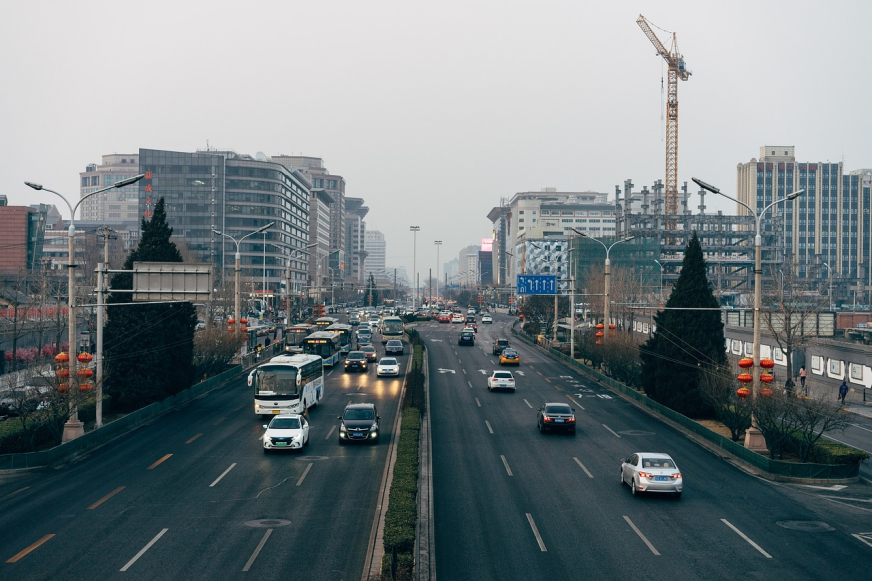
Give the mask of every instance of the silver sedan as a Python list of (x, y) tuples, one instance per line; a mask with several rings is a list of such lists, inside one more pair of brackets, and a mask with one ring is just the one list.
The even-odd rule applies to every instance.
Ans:
[(630, 457), (621, 460), (621, 483), (630, 485), (632, 493), (635, 496), (643, 492), (671, 493), (677, 498), (681, 497), (683, 489), (683, 478), (675, 462), (668, 454), (660, 453), (642, 453), (633, 453)]

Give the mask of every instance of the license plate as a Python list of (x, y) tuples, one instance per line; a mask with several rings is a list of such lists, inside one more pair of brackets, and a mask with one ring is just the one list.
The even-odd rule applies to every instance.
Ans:
[(275, 409), (277, 410), (272, 410), (271, 413), (274, 414), (278, 414), (282, 411)]
[(655, 481), (668, 481), (669, 479), (669, 477), (665, 476), (656, 476), (655, 479)]
[(286, 442), (277, 442), (273, 445), (278, 446), (286, 446), (289, 444)]
[(351, 435), (353, 436), (351, 437), (355, 438), (359, 438), (364, 437), (364, 434), (360, 433), (355, 433)]
[(555, 422), (558, 423), (564, 423), (564, 420), (562, 419), (556, 419)]

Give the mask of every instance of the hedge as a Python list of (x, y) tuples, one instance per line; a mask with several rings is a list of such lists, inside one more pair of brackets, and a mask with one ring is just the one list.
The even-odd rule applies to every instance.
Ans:
[[(47, 421), (58, 423), (54, 426), (50, 426), (45, 423), (36, 428), (35, 432), (29, 435), (25, 431), (19, 418), (10, 418), (0, 423), (0, 454), (31, 452), (42, 447), (59, 445), (63, 430), (63, 424), (67, 421), (67, 416), (58, 416)], [(85, 423), (94, 422), (96, 418), (96, 402), (93, 396), (79, 404), (78, 410), (79, 420)], [(103, 413), (107, 413), (110, 408), (111, 400), (109, 395), (103, 395)], [(31, 427), (36, 423), (36, 419), (29, 419), (28, 422)]]

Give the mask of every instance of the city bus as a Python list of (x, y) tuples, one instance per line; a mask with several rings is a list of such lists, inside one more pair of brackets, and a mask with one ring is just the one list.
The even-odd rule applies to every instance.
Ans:
[(381, 323), (381, 341), (383, 344), (392, 339), (402, 340), (404, 332), (404, 325), (403, 321), (400, 317), (390, 316), (383, 319)]
[(303, 353), (302, 341), (308, 336), (315, 331), (315, 325), (297, 324), (285, 328), (283, 332), (284, 347), (285, 353)]
[(254, 396), (254, 411), (257, 416), (264, 416), (285, 413), (303, 413), (308, 409), (318, 404), (324, 396), (323, 362), (320, 356), (304, 354), (280, 355), (254, 369), (248, 376), (248, 386), (253, 388)]
[(341, 353), (348, 353), (351, 349), (354, 333), (352, 325), (336, 323), (325, 328), (324, 330), (336, 332), (340, 334), (340, 349)]
[(317, 328), (323, 329), (331, 325), (336, 324), (340, 322), (338, 318), (325, 316), (315, 319), (314, 323)]
[(340, 334), (332, 331), (319, 330), (313, 333), (302, 340), (303, 354), (316, 355), (323, 359), (323, 365), (330, 367), (339, 362), (341, 346), (340, 343)]

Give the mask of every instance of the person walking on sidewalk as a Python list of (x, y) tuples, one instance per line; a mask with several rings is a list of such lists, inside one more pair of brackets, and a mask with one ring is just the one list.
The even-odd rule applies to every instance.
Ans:
[(804, 389), (807, 375), (807, 371), (803, 364), (800, 369), (799, 373), (800, 383), (802, 388)]
[(848, 385), (844, 379), (839, 388), (838, 394), (838, 398), (842, 403), (839, 405), (844, 405), (847, 394), (849, 390)]

